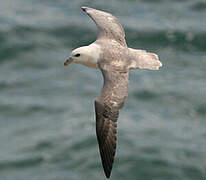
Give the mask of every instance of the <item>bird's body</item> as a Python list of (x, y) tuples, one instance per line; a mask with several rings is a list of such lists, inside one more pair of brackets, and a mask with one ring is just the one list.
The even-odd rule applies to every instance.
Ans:
[(69, 59), (65, 62), (65, 66), (71, 63), (84, 65), (91, 68), (100, 69), (104, 78), (103, 88), (95, 101), (96, 123), (96, 131), (102, 163), (107, 178), (109, 178), (111, 173), (113, 163), (116, 150), (117, 132), (117, 120), (119, 115), (119, 111), (123, 106), (128, 95), (129, 70), (134, 69), (146, 69), (155, 70), (159, 69), (162, 65), (156, 54), (147, 52), (143, 50), (128, 48), (126, 43), (124, 30), (116, 17), (108, 13), (98, 10), (86, 7), (82, 7), (82, 10), (86, 12), (95, 22), (99, 30), (99, 34), (96, 41), (88, 46), (81, 47), (73, 50)]

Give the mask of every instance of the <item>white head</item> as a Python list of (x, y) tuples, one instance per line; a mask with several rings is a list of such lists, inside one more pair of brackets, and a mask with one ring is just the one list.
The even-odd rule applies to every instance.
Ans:
[(90, 44), (92, 45), (80, 47), (76, 49), (73, 50), (70, 56), (66, 61), (64, 64), (66, 66), (70, 64), (82, 64), (89, 67), (96, 68), (97, 68), (97, 63), (99, 56), (100, 53), (98, 45)]

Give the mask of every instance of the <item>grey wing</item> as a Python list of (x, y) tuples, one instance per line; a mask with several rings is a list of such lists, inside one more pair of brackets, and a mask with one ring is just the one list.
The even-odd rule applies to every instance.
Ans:
[(121, 73), (123, 72), (108, 70), (101, 70), (104, 78), (104, 84), (102, 90), (100, 94), (95, 100), (96, 122), (96, 131), (99, 147), (102, 163), (106, 177), (109, 178), (110, 176), (114, 160), (116, 150), (117, 136), (117, 121), (119, 114), (119, 109), (122, 108), (127, 97), (128, 93), (128, 79), (129, 73), (127, 72)]
[(125, 36), (125, 32), (118, 19), (109, 13), (98, 10), (92, 8), (86, 7), (82, 7), (82, 10), (86, 12), (93, 20), (96, 24), (99, 30), (99, 33), (98, 38), (105, 38), (112, 39), (120, 43), (121, 45), (126, 46)]

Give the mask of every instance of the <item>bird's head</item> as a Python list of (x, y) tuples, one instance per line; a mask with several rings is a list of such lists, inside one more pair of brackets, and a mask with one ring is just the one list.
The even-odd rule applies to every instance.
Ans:
[(96, 53), (92, 47), (88, 46), (84, 46), (73, 50), (70, 55), (68, 59), (65, 61), (64, 65), (66, 66), (72, 63), (73, 64), (84, 64), (84, 65), (90, 62), (98, 61), (97, 60), (98, 57), (97, 57)]

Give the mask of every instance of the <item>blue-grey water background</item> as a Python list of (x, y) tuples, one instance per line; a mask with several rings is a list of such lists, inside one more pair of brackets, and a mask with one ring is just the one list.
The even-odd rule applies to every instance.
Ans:
[(127, 42), (129, 46), (154, 52), (158, 54), (164, 66), (158, 71), (137, 70), (130, 73), (129, 97), (118, 121), (118, 141), (117, 152), (111, 179), (166, 180), (206, 180), (206, 1), (196, 0), (109, 0), (105, 1), (79, 0), (10, 0), (6, 1), (0, 0), (0, 180), (56, 180), (105, 179), (100, 160), (95, 131), (95, 124), (93, 102), (102, 87), (102, 77), (99, 71), (87, 68), (80, 65), (63, 66), (64, 60), (75, 47), (89, 44), (95, 40), (97, 32), (95, 25), (79, 8), (83, 5), (89, 6), (110, 12), (119, 18), (125, 29)]

